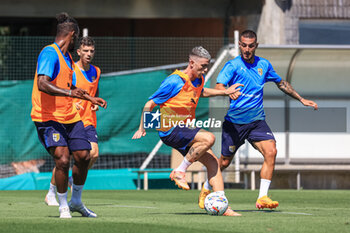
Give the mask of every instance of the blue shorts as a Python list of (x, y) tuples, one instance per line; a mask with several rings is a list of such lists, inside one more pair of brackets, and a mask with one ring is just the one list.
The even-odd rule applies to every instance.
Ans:
[(260, 120), (247, 124), (236, 124), (225, 120), (223, 124), (222, 131), (222, 141), (221, 154), (224, 156), (232, 156), (238, 149), (242, 145), (243, 145), (246, 139), (252, 144), (254, 142), (268, 140), (275, 140), (274, 136), (271, 130), (267, 124), (265, 120)]
[(60, 146), (69, 148), (70, 152), (74, 151), (83, 150), (91, 150), (91, 146), (83, 124), (81, 120), (77, 122), (69, 124), (65, 124), (59, 123), (55, 121), (49, 121), (45, 122), (34, 122), (37, 129), (38, 135), (40, 141), (48, 152), (50, 147), (56, 147)]
[(86, 135), (87, 133), (88, 141), (91, 142), (98, 143), (98, 138), (97, 134), (96, 129), (93, 125), (89, 125), (85, 127)]
[(175, 127), (172, 132), (168, 135), (164, 137), (160, 137), (164, 144), (165, 144), (177, 150), (184, 156), (187, 154), (190, 148), (188, 145), (194, 138), (200, 129), (201, 128), (195, 128), (191, 129), (186, 127)]

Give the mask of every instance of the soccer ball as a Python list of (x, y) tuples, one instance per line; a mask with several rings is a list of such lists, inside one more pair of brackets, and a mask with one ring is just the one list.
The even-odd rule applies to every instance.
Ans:
[(218, 192), (214, 192), (207, 195), (207, 197), (205, 199), (204, 205), (206, 212), (210, 215), (223, 215), (227, 209), (228, 207), (228, 201), (225, 195), (221, 194)]

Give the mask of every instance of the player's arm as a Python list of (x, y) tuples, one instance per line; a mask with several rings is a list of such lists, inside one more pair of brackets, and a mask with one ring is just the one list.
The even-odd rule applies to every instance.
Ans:
[[(239, 91), (237, 92), (236, 92), (232, 94), (229, 95), (230, 98), (234, 100), (238, 99), (238, 98), (241, 94), (241, 92)], [(215, 87), (215, 89), (220, 90), (226, 90), (226, 88), (224, 84), (222, 83), (217, 83)]]
[(143, 120), (144, 112), (146, 111), (151, 112), (157, 104), (156, 104), (152, 99), (147, 102), (146, 103), (144, 107), (142, 112), (141, 117), (139, 128), (134, 134), (132, 138), (133, 139), (138, 139), (146, 135), (146, 132), (143, 126), (144, 124), (144, 118)]
[[(233, 61), (230, 61), (226, 63), (220, 72), (217, 78), (217, 83), (215, 87), (216, 90), (219, 90), (224, 91), (228, 89), (226, 88), (228, 85), (232, 80), (236, 73), (237, 68)], [(229, 95), (231, 99), (235, 100), (242, 94), (240, 93), (242, 92), (238, 91), (230, 94)], [(230, 87), (230, 88), (235, 85), (237, 84), (235, 84)], [(239, 84), (241, 85), (239, 86), (245, 86), (243, 85)]]
[(80, 88), (69, 89), (71, 90), (60, 88), (50, 82), (51, 80), (52, 79), (48, 76), (44, 75), (38, 75), (38, 89), (43, 92), (50, 95), (57, 96), (68, 96), (74, 98), (78, 98), (82, 99), (87, 100), (102, 107), (106, 108), (107, 104), (106, 101), (101, 98), (97, 97), (92, 97), (88, 95), (86, 91)]
[[(98, 111), (99, 110), (99, 106), (97, 105), (92, 105), (91, 108), (92, 111)], [(99, 97), (99, 89), (98, 87), (95, 95), (95, 97)]]
[[(72, 91), (70, 96), (73, 98), (77, 98), (89, 101), (94, 105), (97, 105), (102, 107), (105, 108), (107, 107), (107, 102), (103, 99), (99, 97), (95, 97), (91, 96), (84, 90), (80, 88), (78, 88), (74, 86), (73, 85), (71, 91)], [(81, 90), (85, 93), (81, 95), (76, 95), (76, 92), (74, 91), (78, 91), (78, 93), (80, 89)]]
[(48, 76), (44, 75), (39, 75), (38, 78), (38, 89), (43, 92), (50, 95), (55, 96), (69, 96), (75, 98), (82, 98), (82, 100), (85, 93), (86, 95), (86, 91), (82, 89), (78, 88), (72, 89), (71, 90), (60, 88), (50, 82), (51, 80), (52, 79)]
[(103, 99), (99, 97), (91, 97), (90, 95), (86, 94), (84, 94), (82, 99), (84, 99), (90, 101), (93, 105), (97, 105), (102, 107), (105, 108), (107, 107), (107, 102)]
[(230, 87), (226, 89), (227, 88), (221, 89), (216, 89), (208, 88), (204, 88), (203, 92), (201, 94), (202, 97), (206, 97), (223, 96), (228, 96), (234, 94), (234, 93), (238, 95), (238, 97), (241, 93), (240, 94), (240, 89), (237, 87), (244, 86), (241, 84), (235, 84)]
[(316, 110), (318, 109), (318, 105), (313, 101), (306, 99), (302, 98), (294, 89), (290, 83), (284, 80), (282, 80), (278, 83), (276, 83), (277, 87), (286, 94), (297, 100), (298, 100), (305, 106), (310, 106), (314, 108)]

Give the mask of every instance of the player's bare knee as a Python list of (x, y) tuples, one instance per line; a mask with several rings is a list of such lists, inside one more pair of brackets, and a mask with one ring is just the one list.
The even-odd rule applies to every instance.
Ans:
[(63, 156), (61, 156), (60, 159), (56, 160), (56, 169), (63, 170), (69, 170), (70, 161), (69, 157)]
[(93, 158), (98, 158), (99, 154), (98, 150), (96, 149), (92, 149), (90, 152), (90, 156), (91, 160)]
[(85, 151), (81, 151), (79, 154), (79, 156), (82, 160), (86, 161), (90, 159), (91, 155), (90, 156), (90, 151), (84, 150)]
[(274, 148), (272, 149), (271, 149), (265, 152), (264, 155), (266, 157), (270, 159), (275, 159), (275, 158), (277, 154), (277, 150), (278, 149)]
[(270, 165), (274, 165), (275, 163), (275, 161), (277, 153), (277, 149), (272, 149), (270, 150), (265, 152), (264, 155), (265, 161)]
[(230, 158), (225, 158), (223, 155), (220, 159), (220, 169), (223, 170), (227, 168), (230, 164), (232, 159), (229, 157)]
[(220, 169), (223, 170), (227, 168), (230, 164), (230, 163), (226, 161), (222, 161), (220, 165)]
[(86, 150), (81, 150), (83, 151), (76, 151), (74, 152), (74, 156), (75, 164), (79, 166), (80, 165), (85, 165), (89, 163), (90, 159), (90, 151)]
[(215, 135), (209, 132), (207, 134), (204, 142), (208, 148), (210, 148), (214, 145), (216, 137), (215, 139)]

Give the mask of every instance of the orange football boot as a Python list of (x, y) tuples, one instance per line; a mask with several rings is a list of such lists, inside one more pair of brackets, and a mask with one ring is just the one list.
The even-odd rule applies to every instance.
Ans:
[(223, 215), (224, 216), (242, 216), (242, 215), (232, 210), (230, 206), (229, 206), (226, 211)]
[(256, 203), (256, 207), (259, 209), (269, 208), (271, 209), (275, 208), (279, 206), (279, 203), (277, 201), (273, 201), (266, 195), (262, 197), (258, 199), (257, 199)]
[(175, 182), (175, 183), (178, 187), (183, 189), (185, 190), (189, 190), (190, 188), (185, 179), (185, 172), (182, 172), (173, 170), (170, 175), (170, 179)]
[(199, 195), (198, 202), (199, 207), (202, 209), (204, 209), (204, 204), (206, 196), (211, 193), (211, 191), (207, 189), (204, 188), (204, 183), (201, 190), (201, 191)]

